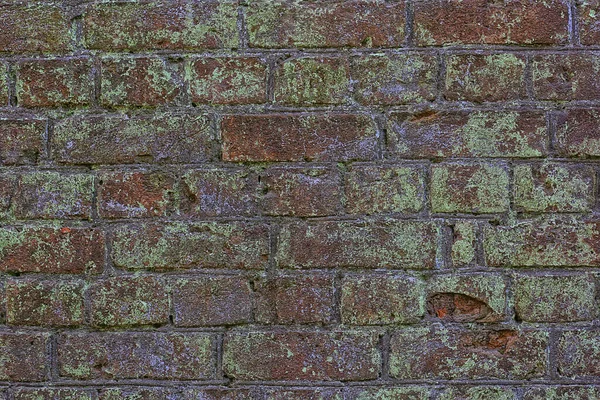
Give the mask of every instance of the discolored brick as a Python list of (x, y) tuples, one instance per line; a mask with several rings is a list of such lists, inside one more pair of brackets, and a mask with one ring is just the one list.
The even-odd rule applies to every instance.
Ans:
[(523, 400), (592, 400), (596, 398), (600, 398), (600, 388), (597, 386), (588, 385), (582, 386), (570, 386), (559, 386), (539, 387), (535, 387), (527, 389), (523, 396)]
[(594, 100), (600, 98), (600, 85), (595, 78), (600, 66), (600, 60), (596, 55), (588, 54), (545, 54), (533, 57), (531, 66), (533, 77), (533, 93), (536, 98), (542, 100), (558, 100), (562, 101), (577, 100)]
[(576, 109), (568, 110), (558, 115), (557, 128), (557, 148), (560, 155), (568, 157), (574, 157), (583, 158), (600, 156), (600, 126), (597, 121), (600, 116), (600, 110), (593, 108), (588, 109)]
[(600, 41), (600, 30), (597, 21), (599, 17), (600, 2), (597, 0), (580, 0), (575, 2), (578, 17), (579, 39), (581, 44), (586, 45), (597, 45)]
[(386, 387), (382, 388), (378, 387), (367, 387), (353, 390), (351, 393), (352, 399), (359, 400), (370, 400), (374, 399), (379, 400), (393, 399), (404, 400), (425, 400), (429, 399), (431, 395), (431, 391), (427, 388), (414, 386), (404, 386), (400, 387)]
[(83, 388), (18, 388), (13, 393), (14, 400), (94, 400), (94, 391)]
[(454, 267), (461, 267), (470, 265), (476, 261), (477, 231), (477, 224), (474, 222), (466, 220), (461, 220), (453, 223), (451, 227), (452, 231), (452, 238), (450, 252), (450, 256)]
[(0, 107), (7, 106), (9, 102), (9, 88), (8, 77), (9, 73), (8, 68), (8, 64), (4, 63), (5, 62), (0, 62)]
[(16, 119), (2, 118), (0, 121), (0, 161), (1, 165), (12, 165), (35, 164), (45, 154), (44, 144), (46, 133), (46, 121), (41, 119)]
[(304, 400), (308, 399), (313, 400), (343, 400), (342, 389), (331, 388), (301, 389), (291, 388), (289, 389), (284, 387), (282, 388), (268, 390), (266, 400)]
[(599, 330), (594, 329), (589, 330), (566, 330), (560, 333), (558, 340), (557, 351), (557, 369), (560, 377), (571, 378), (592, 378), (597, 377), (600, 373), (600, 348), (597, 343), (600, 338)]
[(121, 388), (109, 387), (111, 388), (100, 389), (98, 397), (99, 400), (172, 400), (170, 399), (178, 400), (181, 398), (175, 390), (169, 388), (159, 387), (127, 387)]
[(50, 338), (50, 334), (42, 332), (33, 332), (29, 333), (21, 332), (2, 332), (0, 335), (0, 379), (4, 381), (28, 382), (32, 382), (44, 381), (48, 379), (50, 363), (49, 354)]
[(517, 395), (514, 389), (509, 387), (497, 386), (485, 386), (459, 387), (458, 386), (444, 390), (438, 400), (478, 400), (482, 399), (505, 400), (517, 400)]

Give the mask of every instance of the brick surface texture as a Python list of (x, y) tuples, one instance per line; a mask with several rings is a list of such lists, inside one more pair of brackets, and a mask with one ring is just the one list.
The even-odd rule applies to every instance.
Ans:
[(0, 0), (0, 400), (590, 400), (600, 398), (600, 0)]

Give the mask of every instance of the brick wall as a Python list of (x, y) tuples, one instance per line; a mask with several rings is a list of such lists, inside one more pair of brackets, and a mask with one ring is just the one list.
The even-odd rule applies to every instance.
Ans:
[(76, 0), (23, 2), (3, 0), (0, 11), (0, 400), (383, 399), (600, 399), (600, 339), (599, 320), (600, 225), (597, 182), (600, 164), (600, 3), (594, 0), (434, 0), (105, 2)]

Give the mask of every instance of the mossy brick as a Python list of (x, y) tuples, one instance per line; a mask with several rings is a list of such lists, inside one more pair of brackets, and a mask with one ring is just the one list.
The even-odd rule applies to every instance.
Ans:
[(95, 392), (96, 391), (84, 388), (41, 388), (31, 387), (27, 388), (23, 387), (24, 388), (18, 388), (13, 391), (13, 399), (16, 400), (95, 400)]
[(0, 118), (0, 165), (24, 165), (37, 163), (45, 153), (46, 121), (42, 119), (18, 119)]
[(57, 352), (58, 372), (60, 377), (76, 380), (105, 379), (139, 379), (143, 378), (161, 380), (199, 380), (212, 378), (215, 374), (214, 356), (215, 338), (208, 333), (187, 332), (67, 332), (59, 335), (57, 342)]
[(43, 332), (29, 332), (13, 331), (0, 333), (0, 379), (4, 381), (23, 382), (37, 382), (47, 380), (49, 376), (50, 364), (49, 352), (50, 340), (50, 334)]
[(7, 226), (0, 227), (0, 271), (15, 273), (31, 272), (71, 274), (96, 273), (102, 272), (104, 264), (105, 242), (105, 235), (100, 229), (94, 228), (72, 227), (56, 225), (54, 226), (24, 227), (20, 228)]
[(288, 114), (238, 115), (224, 115), (221, 125), (221, 132), (223, 143), (222, 157), (224, 161), (270, 162), (275, 161), (315, 161), (319, 162), (369, 160), (376, 158), (378, 136), (374, 122), (369, 116), (362, 114), (357, 115), (334, 113), (309, 113), (305, 114), (294, 113)]
[(127, 387), (108, 387), (100, 389), (98, 393), (98, 399), (102, 400), (178, 400), (182, 397), (175, 389), (162, 387), (141, 387), (129, 386)]
[(189, 217), (241, 216), (251, 216), (257, 214), (259, 210), (259, 202), (261, 193), (258, 176), (247, 168), (235, 168), (207, 167), (202, 169), (197, 169), (184, 171), (182, 178), (182, 187), (180, 211), (182, 215)]
[(263, 400), (264, 396), (259, 388), (255, 387), (251, 388), (236, 388), (219, 387), (215, 388), (196, 388), (184, 389), (182, 392), (182, 400), (196, 400), (200, 399), (205, 400)]
[(209, 276), (205, 277), (183, 278), (172, 281), (172, 298), (174, 314), (174, 325), (181, 327), (206, 326), (222, 326), (249, 323), (252, 316), (252, 293), (250, 284), (246, 278), (227, 276)]
[(497, 53), (495, 54), (458, 54), (447, 56), (446, 63), (444, 98), (451, 101), (491, 102), (498, 101), (513, 101), (525, 98), (525, 73), (526, 57), (509, 53)]
[(195, 104), (222, 104), (226, 105), (249, 104), (259, 104), (267, 102), (267, 85), (268, 65), (265, 59), (258, 57), (205, 57), (191, 59), (186, 75), (190, 85), (191, 101)]
[(100, 217), (109, 219), (159, 217), (168, 215), (175, 207), (174, 203), (176, 194), (175, 178), (172, 174), (151, 170), (137, 170), (128, 172), (118, 171), (102, 171), (97, 175), (98, 186), (97, 193), (98, 213)]
[(444, 111), (429, 110), (417, 113), (394, 112), (389, 115), (387, 127), (388, 136), (387, 143), (388, 150), (392, 156), (403, 158), (429, 159), (459, 157), (463, 158), (492, 157), (516, 157), (523, 158), (540, 157), (547, 154), (547, 135), (546, 120), (543, 113), (526, 111)]
[(141, 52), (156, 50), (186, 51), (227, 48), (237, 48), (239, 44), (237, 25), (238, 10), (237, 1), (226, 1), (194, 2), (177, 2), (159, 1), (147, 3), (104, 3), (90, 4), (83, 16), (82, 32), (85, 47), (93, 50)]
[(376, 379), (380, 371), (381, 356), (378, 347), (379, 334), (369, 332), (348, 331), (316, 332), (294, 331), (276, 332), (250, 331), (252, 332), (233, 332), (225, 334), (223, 346), (223, 368), (226, 375), (234, 379), (247, 380), (314, 381), (359, 381)]
[(514, 278), (513, 290), (514, 294), (514, 303), (516, 318), (528, 322), (566, 322), (589, 321), (594, 319), (596, 313), (595, 298), (596, 291), (594, 278), (587, 274), (549, 275), (516, 274)]
[(420, 279), (408, 276), (374, 275), (363, 276), (357, 275), (347, 275), (342, 279), (341, 294), (341, 315), (342, 323), (350, 325), (372, 325), (407, 324), (419, 322), (423, 316), (425, 308), (424, 284)]
[(478, 44), (501, 45), (554, 45), (567, 44), (569, 37), (569, 4), (562, 0), (535, 1), (529, 0), (520, 0), (505, 2), (491, 2), (487, 0), (450, 0), (448, 1), (417, 1), (414, 6), (414, 38), (417, 46), (463, 45)]
[(198, 268), (259, 269), (266, 267), (269, 251), (269, 229), (265, 224), (238, 222), (212, 222), (192, 223), (174, 222), (165, 224), (156, 223), (139, 225), (126, 225), (116, 229), (112, 246), (112, 260), (116, 267), (137, 270), (142, 269), (161, 270)]
[(5, 283), (7, 315), (7, 324), (19, 326), (33, 326), (56, 327), (77, 326), (84, 324), (84, 295), (85, 285), (83, 281), (77, 280), (22, 279), (9, 279)]
[(254, 280), (255, 302), (255, 318), (257, 322), (265, 324), (279, 324), (283, 325), (304, 324), (321, 324), (326, 325), (335, 322), (335, 291), (334, 280), (331, 275), (319, 274), (297, 275), (267, 277)]
[(58, 4), (44, 4), (39, 2), (26, 4), (16, 2), (12, 4), (3, 4), (0, 9), (0, 52), (15, 53), (65, 53), (71, 51), (71, 25), (68, 17)]
[(399, 105), (431, 101), (435, 99), (437, 91), (438, 60), (435, 55), (419, 53), (387, 54), (382, 53), (352, 58), (351, 69), (352, 78), (355, 83), (354, 91), (358, 102), (364, 105)]
[(341, 211), (341, 181), (339, 171), (334, 167), (270, 167), (261, 173), (261, 180), (264, 193), (262, 201), (265, 214), (269, 215), (282, 216), (312, 217), (334, 215)]
[(600, 333), (597, 329), (583, 330), (572, 329), (562, 331), (558, 339), (556, 356), (558, 375), (561, 378), (579, 379), (594, 378), (600, 374), (600, 347), (598, 343), (600, 339)]
[(557, 116), (556, 146), (559, 154), (566, 157), (581, 158), (596, 157), (600, 156), (600, 124), (597, 122), (600, 117), (600, 110), (592, 107), (587, 109), (573, 109), (564, 111)]
[(343, 104), (347, 102), (350, 86), (350, 78), (349, 63), (346, 57), (303, 57), (284, 61), (274, 70), (274, 101), (279, 104), (297, 106), (311, 106)]
[(580, 0), (575, 3), (578, 17), (579, 40), (582, 45), (596, 45), (600, 43), (600, 30), (598, 26), (598, 20), (600, 17), (600, 2), (597, 0)]
[(386, 220), (346, 221), (325, 221), (309, 223), (305, 222), (292, 223), (283, 226), (279, 236), (276, 259), (281, 268), (325, 268), (348, 267), (354, 268), (431, 269), (436, 266), (437, 244), (440, 227), (432, 221), (407, 221), (387, 219)]
[(549, 334), (543, 331), (502, 329), (498, 330), (487, 329), (483, 330), (473, 330), (435, 326), (408, 328), (393, 333), (390, 344), (390, 377), (397, 379), (463, 379), (467, 380), (484, 379), (505, 379), (524, 380), (544, 377), (548, 369), (547, 350), (549, 342)]
[(517, 395), (514, 389), (510, 387), (498, 386), (457, 386), (444, 389), (438, 399), (439, 400), (517, 400)]
[(91, 105), (94, 87), (92, 72), (92, 60), (86, 57), (38, 59), (33, 60), (21, 61), (16, 65), (16, 91), (17, 103), (23, 107), (57, 107), (86, 106)]
[(465, 220), (459, 220), (452, 223), (452, 238), (450, 246), (450, 255), (453, 267), (463, 267), (471, 265), (476, 261), (477, 231), (477, 226), (476, 222)]
[(591, 385), (576, 385), (554, 386), (531, 387), (526, 390), (523, 396), (523, 400), (591, 400), (600, 398), (600, 387)]
[(8, 65), (4, 62), (0, 62), (0, 107), (8, 106), (9, 100), (9, 96), (8, 89), (9, 91), (8, 80)]
[(119, 276), (97, 280), (90, 285), (88, 293), (90, 308), (90, 320), (92, 325), (100, 327), (128, 326), (158, 324), (165, 324), (169, 322), (169, 306), (168, 289), (165, 280), (154, 276)]
[(506, 295), (507, 286), (503, 277), (495, 274), (477, 273), (470, 274), (444, 274), (432, 276), (427, 283), (427, 310), (431, 317), (442, 321), (455, 322), (500, 322), (506, 318), (506, 306), (507, 302)]
[(366, 47), (370, 48), (385, 47), (402, 47), (405, 37), (404, 31), (405, 17), (405, 1), (401, 1), (388, 3), (374, 0), (352, 0), (339, 3), (307, 2), (292, 3), (278, 0), (268, 2), (252, 0), (248, 5), (246, 20), (249, 37), (249, 47), (266, 48), (313, 48)]
[(533, 93), (534, 97), (539, 100), (565, 101), (578, 100), (596, 100), (600, 98), (600, 85), (596, 78), (600, 68), (600, 59), (597, 55), (585, 53), (558, 53), (556, 54), (545, 54), (535, 55), (531, 61)]
[(351, 391), (351, 398), (357, 400), (427, 400), (431, 398), (431, 389), (424, 387), (418, 387), (416, 384), (411, 386), (391, 387), (364, 387), (353, 389)]
[(590, 212), (594, 204), (595, 171), (591, 166), (583, 165), (552, 163), (526, 164), (515, 165), (513, 170), (514, 182), (513, 188), (514, 202), (517, 210), (527, 212)]
[(483, 248), (488, 266), (540, 267), (577, 266), (600, 266), (600, 222), (569, 218), (545, 218), (521, 221), (505, 226), (484, 225), (483, 230)]
[(433, 213), (471, 213), (475, 214), (490, 213), (498, 213), (508, 211), (509, 203), (509, 177), (507, 169), (503, 165), (482, 163), (444, 163), (431, 166), (431, 208)]
[(207, 116), (164, 113), (158, 113), (151, 116), (97, 115), (78, 115), (58, 121), (55, 126), (51, 144), (53, 155), (56, 161), (62, 164), (125, 164), (145, 162), (170, 163), (186, 163), (207, 161), (214, 156), (214, 133), (210, 125), (210, 120)]
[(308, 399), (313, 400), (340, 400), (344, 399), (342, 389), (336, 388), (293, 388), (281, 387), (274, 389), (268, 389), (266, 392), (266, 400), (304, 400)]
[(183, 86), (183, 80), (174, 67), (169, 65), (166, 60), (158, 57), (104, 57), (101, 62), (101, 88), (100, 101), (102, 105), (109, 107), (151, 107), (165, 105), (173, 105), (180, 94)]

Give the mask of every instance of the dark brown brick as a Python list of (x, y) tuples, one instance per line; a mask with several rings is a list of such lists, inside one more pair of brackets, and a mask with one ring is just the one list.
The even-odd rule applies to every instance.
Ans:
[(575, 109), (566, 111), (558, 116), (557, 129), (557, 147), (560, 154), (569, 157), (578, 157), (583, 158), (600, 156), (600, 125), (597, 120), (600, 116), (600, 110), (592, 108), (590, 109)]
[(48, 379), (50, 363), (49, 355), (50, 335), (47, 333), (2, 332), (0, 335), (0, 379), (4, 381), (44, 381)]
[(534, 95), (537, 99), (565, 101), (574, 100), (596, 100), (600, 98), (600, 85), (596, 78), (597, 72), (600, 67), (600, 58), (592, 54), (578, 54), (563, 53), (559, 54), (546, 54), (534, 56), (532, 60), (533, 88)]
[(44, 146), (44, 142), (46, 135), (46, 121), (39, 119), (14, 119), (2, 118), (0, 121), (0, 163), (3, 165), (10, 165), (33, 164), (37, 163), (40, 157), (45, 153)]
[(93, 390), (82, 388), (17, 388), (13, 393), (13, 399), (16, 400), (93, 400), (96, 398)]

